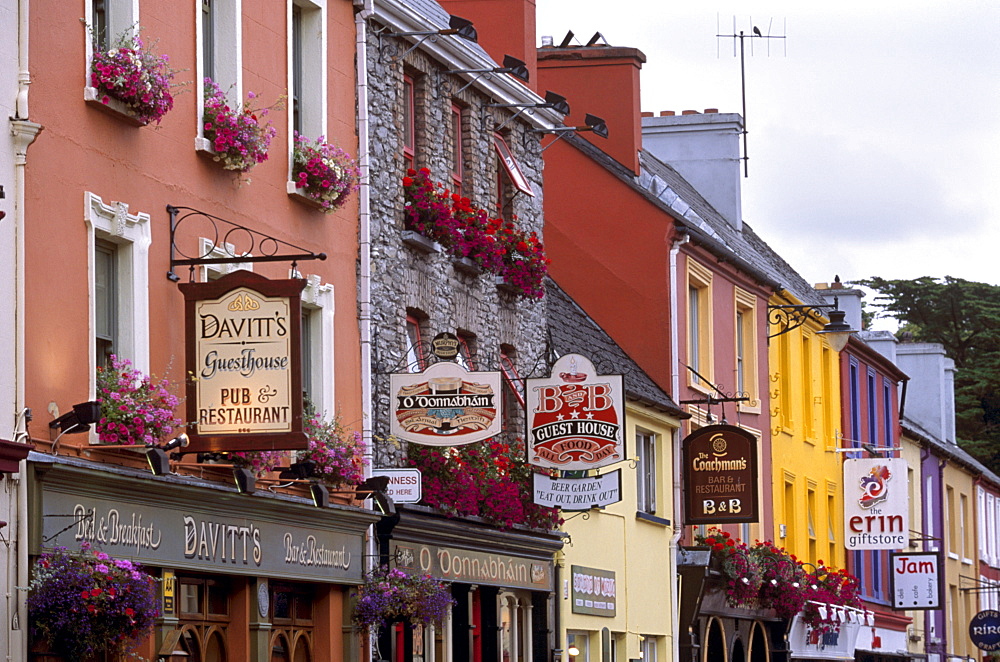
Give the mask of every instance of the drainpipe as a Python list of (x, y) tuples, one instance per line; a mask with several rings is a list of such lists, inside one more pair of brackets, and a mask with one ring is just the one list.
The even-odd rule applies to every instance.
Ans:
[[(367, 28), (366, 19), (373, 14), (373, 0), (364, 0), (361, 11), (355, 13), (356, 41), (357, 126), (358, 133), (359, 199), (359, 281), (358, 286), (359, 312), (362, 424), (362, 435), (364, 442), (364, 475), (367, 479), (372, 474), (373, 450), (372, 358), (373, 354), (371, 320), (371, 233), (370, 133), (368, 103), (367, 50)], [(366, 551), (369, 566), (373, 568), (379, 565), (375, 526), (370, 525), (367, 532)], [(370, 635), (362, 651), (363, 658), (371, 661), (375, 657)]]
[[(25, 174), (27, 150), (42, 129), (41, 125), (28, 120), (28, 88), (31, 82), (28, 64), (29, 0), (18, 0), (18, 88), (15, 106), (15, 117), (9, 122), (15, 148), (14, 199), (15, 269), (15, 413), (23, 412), (25, 404), (25, 321), (24, 317), (25, 303)], [(18, 468), (17, 489), (17, 517), (15, 546), (17, 586), (28, 586), (28, 512), (27, 461), (21, 461)], [(8, 660), (27, 660), (27, 612), (25, 591), (16, 591), (16, 601), (10, 621), (2, 626), (10, 634), (6, 654)]]
[[(677, 261), (680, 247), (689, 242), (689, 234), (681, 234), (673, 243), (669, 254), (670, 302), (671, 383), (672, 396), (678, 399), (680, 386), (679, 359), (679, 334), (677, 318), (678, 310)], [(677, 554), (682, 533), (680, 505), (681, 501), (681, 446), (680, 428), (674, 431), (672, 440), (673, 470), (672, 482), (673, 496), (673, 523), (674, 531), (671, 537), (668, 553), (668, 577), (673, 578), (677, 577)], [(679, 641), (680, 637), (679, 608), (679, 593), (675, 584), (671, 590), (673, 634), (672, 651), (674, 660), (680, 660)]]

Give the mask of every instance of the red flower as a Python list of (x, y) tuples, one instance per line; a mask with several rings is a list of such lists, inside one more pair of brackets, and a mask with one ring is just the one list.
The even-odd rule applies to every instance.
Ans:
[(412, 179), (413, 178), (408, 176), (403, 178), (402, 182), (405, 187), (408, 187), (412, 185), (414, 180)]
[(96, 587), (92, 589), (91, 588), (90, 594), (91, 596), (96, 597), (100, 595), (103, 592), (101, 588), (96, 588)]
[(407, 175), (410, 177), (412, 177), (416, 175), (417, 173), (417, 171), (411, 168), (407, 170)]

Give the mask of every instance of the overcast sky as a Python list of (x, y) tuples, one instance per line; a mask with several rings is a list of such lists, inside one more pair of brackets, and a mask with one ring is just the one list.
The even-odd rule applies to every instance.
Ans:
[(743, 180), (743, 218), (811, 283), (867, 277), (906, 278), (948, 275), (1000, 285), (1000, 2), (972, 0), (889, 2), (674, 2), (662, 0), (537, 0), (537, 35), (553, 35), (557, 44), (571, 28), (582, 44), (599, 30), (611, 45), (638, 47), (648, 57), (642, 71), (642, 110), (649, 111), (719, 108), (722, 113), (741, 111), (739, 58), (733, 56), (733, 39), (717, 39), (715, 34), (733, 34), (733, 26), (749, 35), (753, 25), (787, 39), (756, 40), (746, 62), (750, 178)]

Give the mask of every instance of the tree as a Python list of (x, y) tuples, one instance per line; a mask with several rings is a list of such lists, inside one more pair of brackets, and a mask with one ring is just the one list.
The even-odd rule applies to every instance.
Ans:
[(902, 331), (911, 333), (915, 341), (940, 343), (955, 362), (957, 371), (955, 380), (956, 430), (959, 444), (996, 472), (1000, 474), (1000, 286), (947, 277), (940, 279), (923, 277), (912, 280), (893, 280), (874, 277), (856, 283), (877, 291), (875, 303), (883, 315), (888, 314), (900, 321)]

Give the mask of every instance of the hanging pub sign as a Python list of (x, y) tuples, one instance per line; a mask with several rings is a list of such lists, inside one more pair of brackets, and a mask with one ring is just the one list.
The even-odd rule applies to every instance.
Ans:
[(845, 496), (844, 515), (845, 537), (845, 548), (852, 550), (895, 550), (907, 548), (909, 544), (909, 511), (907, 477), (908, 467), (906, 460), (901, 458), (864, 458), (845, 460), (843, 469)]
[(444, 361), (433, 364), (421, 373), (390, 374), (390, 389), (392, 396), (390, 423), (390, 432), (399, 438), (410, 442), (433, 446), (457, 446), (483, 440), (500, 433), (502, 425), (501, 404), (499, 395), (501, 384), (501, 372), (471, 372), (453, 362)]
[(972, 641), (979, 649), (992, 652), (1000, 650), (1000, 611), (994, 610), (984, 610), (979, 612), (971, 619), (969, 627), (969, 635)]
[(528, 461), (531, 465), (568, 471), (596, 469), (616, 463), (624, 459), (624, 388), (622, 375), (598, 375), (592, 361), (578, 354), (567, 354), (556, 360), (549, 378), (526, 379), (526, 398), (528, 421)]
[(706, 426), (693, 432), (683, 440), (683, 472), (686, 489), (686, 524), (700, 524), (749, 523), (758, 521), (758, 504), (757, 441), (754, 435), (738, 427), (723, 424)]
[(621, 469), (603, 475), (583, 478), (554, 478), (541, 473), (533, 472), (533, 502), (539, 506), (556, 507), (566, 511), (584, 511), (596, 507), (603, 507), (621, 501)]
[(435, 336), (431, 343), (432, 354), (443, 360), (454, 360), (459, 354), (461, 342), (459, 338), (454, 334), (447, 332), (442, 332)]
[(303, 279), (271, 280), (248, 271), (239, 270), (212, 282), (180, 284), (186, 307), (186, 366), (189, 377), (187, 388), (187, 408), (189, 444), (184, 452), (256, 451), (307, 448), (307, 439), (302, 430), (301, 339), (301, 316), (300, 295), (305, 283)]

